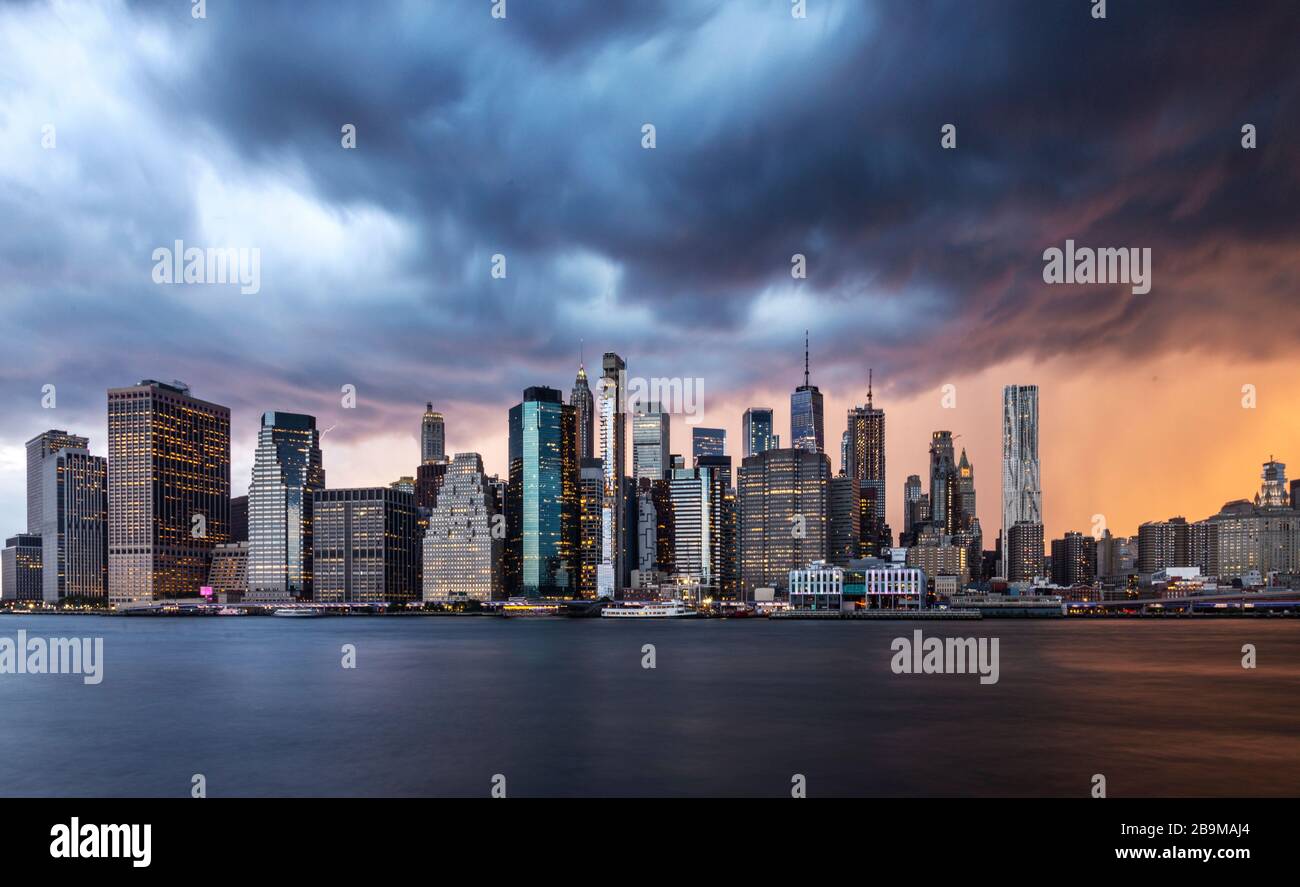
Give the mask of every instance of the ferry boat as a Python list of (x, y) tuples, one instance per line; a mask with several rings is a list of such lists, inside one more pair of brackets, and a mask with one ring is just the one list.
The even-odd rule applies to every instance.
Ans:
[(218, 616), (243, 616), (248, 614), (246, 610), (229, 607), (224, 607), (216, 612)]
[(680, 601), (670, 602), (651, 602), (641, 603), (627, 602), (606, 606), (601, 611), (601, 617), (618, 618), (656, 618), (689, 617), (696, 615), (695, 611), (688, 608)]
[(316, 609), (306, 609), (282, 608), (274, 610), (273, 615), (277, 617), (302, 618), (318, 617), (323, 615), (321, 611)]

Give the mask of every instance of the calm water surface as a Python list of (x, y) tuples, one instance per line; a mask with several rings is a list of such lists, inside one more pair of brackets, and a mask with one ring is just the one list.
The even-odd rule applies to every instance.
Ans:
[[(975, 676), (894, 676), (889, 642), (919, 624), (708, 620), (655, 621), (465, 618), (112, 618), (88, 616), (0, 616), (0, 636), (103, 636), (106, 678), (93, 687), (72, 676), (0, 675), (0, 795), (187, 796), (193, 773), (206, 775), (209, 795), (487, 795), (493, 774), (505, 774), (510, 795), (788, 795), (792, 773), (805, 774), (810, 795), (1087, 795), (1093, 773), (1105, 773), (1110, 796), (1300, 795), (1300, 620), (991, 621), (920, 624), (927, 635), (1000, 637), (1001, 680), (983, 687)], [(1242, 644), (1257, 645), (1259, 669), (1241, 668)], [(356, 645), (358, 668), (341, 669), (341, 646)], [(657, 669), (641, 668), (641, 646), (656, 645)]]

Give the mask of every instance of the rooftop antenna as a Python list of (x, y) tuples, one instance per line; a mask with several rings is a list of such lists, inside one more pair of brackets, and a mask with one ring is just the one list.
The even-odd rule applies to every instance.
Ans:
[(867, 403), (868, 409), (872, 407), (872, 396), (873, 380), (873, 369), (869, 367), (869, 377), (868, 398)]
[(809, 387), (809, 332), (806, 328), (805, 333), (805, 388)]

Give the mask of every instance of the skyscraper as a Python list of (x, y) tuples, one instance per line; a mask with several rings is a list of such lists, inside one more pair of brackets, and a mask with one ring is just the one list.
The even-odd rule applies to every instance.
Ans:
[(413, 493), (389, 487), (317, 490), (313, 495), (313, 600), (325, 603), (405, 603), (419, 599), (420, 552), (415, 501)]
[(786, 588), (791, 570), (805, 568), (810, 562), (826, 559), (828, 544), (827, 524), (828, 486), (831, 474), (830, 459), (824, 454), (795, 448), (770, 450), (745, 459), (738, 474), (737, 493), (739, 512), (738, 553), (743, 594), (748, 599), (757, 587)]
[(824, 452), (824, 430), (823, 397), (818, 387), (810, 384), (808, 340), (806, 331), (805, 354), (805, 375), (804, 384), (796, 389), (791, 397), (791, 444), (794, 448), (812, 452)]
[(632, 419), (633, 447), (633, 480), (638, 483), (643, 478), (653, 481), (662, 479), (667, 468), (667, 458), (670, 452), (670, 415), (662, 410), (661, 404), (657, 402), (639, 403), (635, 408)]
[(933, 433), (930, 448), (930, 491), (929, 495), (931, 522), (945, 534), (955, 533), (959, 522), (959, 486), (955, 461), (953, 438), (950, 431), (942, 430)]
[(20, 534), (6, 539), (4, 549), (0, 553), (0, 596), (4, 600), (39, 602), (43, 600), (42, 583), (42, 540), (40, 534)]
[(574, 408), (576, 428), (578, 456), (579, 460), (594, 458), (594, 402), (584, 365), (581, 361), (571, 394), (571, 403)]
[(48, 603), (57, 603), (66, 599), (105, 600), (107, 588), (107, 459), (90, 455), (86, 450), (66, 448), (46, 456), (42, 463), (42, 577), (43, 599)]
[(1040, 522), (1022, 521), (1014, 524), (1006, 535), (1007, 561), (1006, 578), (1012, 582), (1029, 582), (1036, 578), (1044, 575), (1044, 560), (1043, 527)]
[[(509, 479), (506, 512), (506, 589), (508, 595), (547, 596), (570, 596), (576, 593), (578, 582), (580, 532), (579, 497), (579, 476), (574, 407), (563, 403), (559, 390), (541, 386), (526, 388), (522, 402), (511, 409), (509, 416)], [(602, 511), (602, 531), (608, 526), (609, 515)]]
[(1042, 524), (1042, 510), (1038, 440), (1039, 432), (1038, 387), (1034, 385), (1009, 385), (1004, 388), (1002, 448), (1002, 495), (1003, 569), (1007, 572), (1010, 555), (1010, 529), (1020, 522)]
[(486, 601), (499, 597), (504, 540), (493, 533), (495, 510), (494, 495), (483, 469), (481, 457), (476, 453), (458, 453), (451, 461), (436, 507), (432, 510), (423, 543), (423, 600), (428, 601)]
[(742, 432), (744, 448), (742, 459), (765, 451), (774, 448), (773, 433), (773, 410), (769, 408), (752, 407), (747, 409), (743, 415)]
[(249, 600), (284, 601), (293, 598), (311, 599), (312, 593), (312, 521), (313, 493), (326, 488), (319, 434), (314, 416), (273, 411), (262, 414), (249, 492), (249, 543), (247, 568), (248, 596)]
[(187, 385), (144, 380), (135, 386), (108, 390), (109, 599), (115, 604), (194, 596), (207, 579), (212, 546), (229, 541), (230, 467), (230, 409), (193, 397)]
[(847, 474), (830, 478), (828, 488), (828, 549), (827, 560), (833, 564), (847, 567), (850, 561), (861, 556), (862, 546), (861, 531), (862, 499), (858, 479)]
[(1094, 538), (1077, 532), (1067, 532), (1064, 538), (1053, 540), (1051, 544), (1051, 573), (1053, 582), (1057, 585), (1063, 586), (1090, 585), (1097, 575), (1098, 561), (1098, 544)]
[(726, 434), (725, 429), (715, 428), (707, 428), (696, 426), (692, 428), (692, 448), (693, 464), (699, 465), (700, 456), (723, 456), (725, 452), (725, 444)]
[(432, 403), (428, 401), (421, 423), (421, 464), (427, 464), (445, 459), (445, 433), (444, 420), (442, 414), (433, 410)]
[(909, 475), (905, 480), (903, 503), (904, 533), (910, 535), (914, 529), (914, 524), (927, 518), (922, 517), (920, 511), (920, 501), (922, 497), (922, 486), (920, 477), (916, 475)]
[(863, 513), (864, 521), (861, 527), (861, 541), (871, 544), (879, 542), (886, 520), (885, 415), (883, 409), (875, 408), (873, 402), (873, 379), (870, 371), (866, 405), (849, 409), (847, 420), (846, 473), (858, 481), (860, 495), (864, 501)]
[(624, 409), (626, 393), (624, 389), (626, 364), (616, 353), (608, 352), (603, 355), (599, 406), (601, 421), (601, 456), (605, 482), (602, 522), (601, 560), (597, 572), (598, 596), (613, 599), (622, 585), (625, 567), (624, 535), (625, 483), (625, 442), (626, 426)]
[(596, 579), (600, 556), (602, 536), (602, 518), (604, 499), (604, 474), (601, 460), (597, 458), (582, 458), (580, 462), (579, 501), (579, 535), (578, 574), (576, 590), (577, 595), (584, 598), (595, 598), (597, 589)]
[(43, 525), (42, 508), (44, 498), (42, 490), (44, 460), (50, 455), (64, 449), (88, 449), (88, 438), (70, 434), (64, 430), (52, 429), (41, 433), (26, 442), (27, 484), (27, 534), (39, 534)]

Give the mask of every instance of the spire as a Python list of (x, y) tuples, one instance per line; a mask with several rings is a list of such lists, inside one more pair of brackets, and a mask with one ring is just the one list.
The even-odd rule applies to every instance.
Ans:
[(809, 387), (810, 382), (809, 377), (809, 332), (806, 328), (805, 333), (805, 379), (804, 388)]
[(867, 404), (868, 408), (872, 408), (873, 397), (872, 393), (873, 385), (873, 369), (869, 367), (869, 380)]
[(432, 412), (432, 403), (430, 402), (426, 402), (426, 412)]

